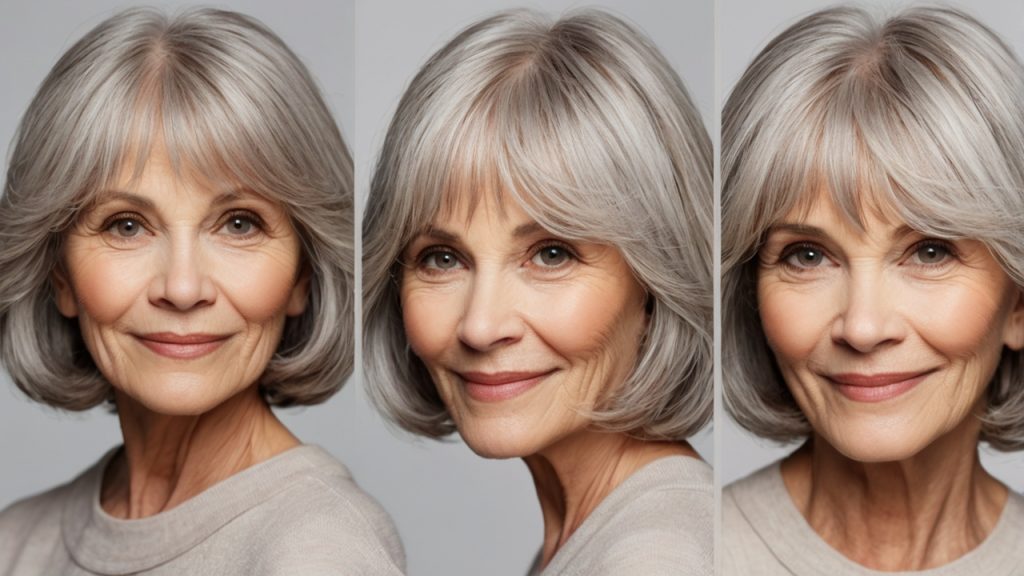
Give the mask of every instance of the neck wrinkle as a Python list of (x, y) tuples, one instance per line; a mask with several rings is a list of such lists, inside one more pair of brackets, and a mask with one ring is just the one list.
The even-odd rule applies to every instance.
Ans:
[(171, 509), (235, 474), (299, 444), (298, 440), (279, 422), (254, 385), (206, 413), (194, 416), (168, 416), (155, 413), (118, 392), (116, 399), (124, 443), (124, 450), (113, 459), (104, 476), (100, 504), (109, 515), (123, 519), (145, 518)]
[(540, 567), (546, 567), (571, 536), (610, 493), (630, 476), (645, 465), (659, 458), (674, 455), (682, 455), (700, 458), (688, 443), (649, 442), (632, 438), (624, 434), (585, 430), (554, 445), (539, 453), (523, 458), (533, 477), (544, 521), (544, 539)]
[(847, 458), (820, 437), (814, 437), (782, 463), (783, 479), (793, 502), (815, 532), (833, 548), (860, 565), (880, 571), (909, 571), (930, 569), (950, 563), (980, 545), (996, 526), (1008, 498), (1007, 488), (987, 473), (981, 465), (977, 450), (981, 427), (974, 422), (967, 421), (908, 459), (895, 462), (863, 463)]

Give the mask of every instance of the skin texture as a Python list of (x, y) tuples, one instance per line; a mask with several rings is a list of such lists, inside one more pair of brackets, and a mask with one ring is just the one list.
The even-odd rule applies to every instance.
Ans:
[[(813, 527), (834, 547), (861, 564), (881, 570), (918, 570), (946, 564), (977, 546), (994, 527), (1006, 499), (1006, 489), (982, 469), (977, 455), (984, 390), (994, 374), (1004, 347), (1019, 349), (1024, 341), (1024, 297), (983, 244), (967, 239), (947, 241), (923, 236), (877, 207), (866, 207), (863, 231), (840, 214), (826, 194), (821, 194), (808, 210), (794, 210), (770, 230), (759, 256), (758, 301), (764, 331), (786, 383), (815, 431), (810, 442), (783, 464), (783, 475), (794, 501)], [(897, 373), (911, 381), (898, 392), (865, 402), (863, 389), (844, 394), (855, 377)]]
[[(523, 457), (533, 474), (545, 519), (545, 564), (591, 511), (620, 482), (651, 460), (671, 454), (695, 455), (687, 445), (643, 442), (593, 429), (587, 415), (606, 393), (626, 380), (636, 361), (639, 341), (646, 327), (645, 294), (618, 250), (606, 245), (556, 238), (537, 224), (518, 205), (487, 193), (472, 210), (463, 201), (449, 214), (442, 214), (404, 250), (401, 301), (405, 328), (412, 350), (423, 361), (466, 443), (481, 456), (492, 458)], [(482, 375), (517, 373), (529, 382), (517, 394), (484, 400), (472, 390)]]
[[(103, 494), (103, 508), (117, 517), (140, 518), (171, 508), (234, 473), (297, 444), (297, 440), (278, 422), (257, 391), (257, 381), (278, 346), (286, 317), (301, 314), (306, 304), (309, 280), (300, 274), (299, 241), (283, 208), (252, 193), (197, 178), (178, 178), (161, 143), (155, 145), (140, 176), (135, 180), (128, 169), (84, 211), (65, 241), (64, 265), (54, 278), (60, 313), (78, 320), (85, 343), (99, 370), (113, 386), (126, 449), (107, 471)], [(210, 349), (189, 357), (174, 357), (154, 351), (166, 334), (214, 337)]]

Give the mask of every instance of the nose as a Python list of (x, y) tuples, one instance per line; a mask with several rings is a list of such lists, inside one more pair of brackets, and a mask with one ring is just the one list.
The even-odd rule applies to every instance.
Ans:
[(852, 272), (847, 281), (844, 307), (834, 321), (831, 335), (834, 342), (864, 353), (902, 340), (904, 336), (904, 325), (898, 312), (896, 302), (900, 291), (887, 288), (884, 273), (863, 270)]
[(216, 289), (212, 280), (208, 275), (198, 239), (190, 238), (169, 239), (166, 249), (159, 257), (162, 261), (157, 264), (158, 270), (151, 284), (149, 294), (150, 302), (159, 307), (184, 311), (211, 304), (216, 300)]
[(519, 313), (519, 305), (514, 279), (504, 278), (502, 274), (477, 271), (468, 289), (462, 316), (457, 327), (457, 335), (461, 342), (470, 348), (479, 351), (490, 351), (520, 340), (524, 331), (524, 322)]

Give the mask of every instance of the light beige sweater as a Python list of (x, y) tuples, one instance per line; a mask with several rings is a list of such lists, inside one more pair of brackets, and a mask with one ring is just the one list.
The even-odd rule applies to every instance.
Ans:
[(830, 546), (813, 530), (793, 503), (784, 484), (778, 462), (732, 484), (723, 491), (722, 508), (722, 576), (774, 575), (821, 576), (1016, 576), (1024, 574), (1024, 498), (1012, 492), (995, 528), (977, 548), (951, 563), (934, 569), (906, 572), (883, 572), (868, 569), (847, 558)]
[[(637, 471), (611, 492), (583, 522), (540, 574), (547, 576), (711, 576), (713, 571), (713, 480), (711, 468), (703, 461), (683, 456), (673, 456), (656, 460)], [(538, 558), (530, 572), (538, 574)]]
[(139, 520), (120, 520), (107, 515), (98, 503), (102, 476), (114, 450), (72, 482), (17, 503), (0, 513), (0, 576), (33, 576), (122, 575), (126, 574), (248, 576), (293, 575), (392, 575), (404, 573), (405, 560), (402, 547), (390, 518), (371, 497), (361, 490), (343, 465), (319, 447), (305, 445), (296, 447), (236, 474), (167, 512)]

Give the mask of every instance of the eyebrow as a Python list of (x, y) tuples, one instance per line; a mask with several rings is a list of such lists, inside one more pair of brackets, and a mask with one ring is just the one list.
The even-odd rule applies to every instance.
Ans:
[(822, 228), (815, 226), (799, 223), (780, 223), (770, 226), (767, 233), (771, 234), (777, 232), (789, 232), (797, 234), (810, 235), (822, 237), (828, 236), (828, 233)]

